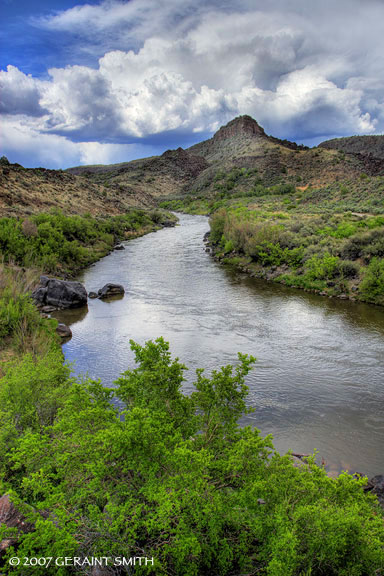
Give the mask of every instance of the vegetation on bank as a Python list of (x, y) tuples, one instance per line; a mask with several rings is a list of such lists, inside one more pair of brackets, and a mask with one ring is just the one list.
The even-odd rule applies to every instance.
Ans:
[(352, 296), (360, 300), (384, 306), (384, 216), (365, 216), (353, 214), (336, 214), (330, 217), (323, 215), (300, 215), (284, 212), (276, 213), (264, 212), (260, 210), (250, 210), (241, 205), (216, 211), (211, 218), (211, 241), (221, 257), (234, 255), (243, 257), (242, 264), (249, 267), (257, 275), (292, 286), (334, 295)]
[[(243, 179), (255, 178), (254, 171), (235, 169), (228, 174), (218, 176), (219, 190), (214, 196), (194, 195), (163, 202), (162, 207), (197, 214), (211, 214), (211, 241), (218, 258), (235, 264), (257, 276), (295, 287), (333, 296), (347, 297), (384, 306), (384, 177), (360, 178), (360, 182), (351, 189), (345, 184), (336, 183), (321, 189), (302, 189), (286, 182), (268, 188), (259, 182), (255, 185), (251, 192), (240, 184)], [(375, 190), (368, 195), (364, 194), (365, 181), (374, 182)]]
[[(274, 451), (270, 437), (262, 438), (258, 430), (238, 427), (238, 419), (246, 409), (247, 388), (245, 378), (254, 359), (240, 354), (237, 367), (227, 366), (207, 377), (201, 370), (197, 371), (195, 391), (191, 396), (184, 395), (181, 389), (185, 367), (171, 357), (167, 343), (160, 339), (143, 346), (131, 343), (138, 367), (122, 374), (114, 390), (104, 388), (100, 382), (73, 379), (54, 347), (41, 358), (27, 354), (16, 364), (10, 364), (0, 384), (0, 493), (8, 492), (17, 506), (35, 527), (31, 532), (17, 534), (4, 526), (0, 531), (0, 538), (15, 538), (1, 560), (3, 574), (76, 574), (76, 569), (56, 567), (9, 567), (10, 557), (99, 557), (154, 557), (154, 564), (135, 568), (135, 573), (192, 576), (203, 574), (225, 575), (247, 573), (274, 576), (307, 575), (372, 576), (384, 567), (384, 529), (382, 512), (374, 498), (362, 490), (363, 480), (344, 474), (333, 480), (309, 458), (308, 466), (296, 468), (288, 456), (282, 457)], [(121, 418), (112, 400), (117, 397), (126, 407)]]
[(170, 214), (158, 209), (149, 211), (137, 209), (133, 209), (123, 215), (95, 218), (89, 215), (81, 216), (67, 216), (60, 212), (35, 214), (27, 218), (5, 217), (0, 219), (0, 252), (5, 262), (12, 262), (19, 266), (29, 267), (38, 266), (45, 272), (60, 275), (73, 275), (81, 269), (96, 261), (111, 251), (116, 243), (122, 240), (138, 236), (159, 228), (166, 223), (175, 222), (175, 218)]
[(19, 357), (28, 352), (35, 356), (44, 354), (50, 349), (56, 340), (52, 335), (57, 324), (56, 320), (42, 318), (32, 301), (29, 295), (39, 276), (39, 270), (35, 269), (24, 270), (14, 266), (5, 266), (3, 262), (0, 266), (0, 377), (3, 375), (7, 359)]

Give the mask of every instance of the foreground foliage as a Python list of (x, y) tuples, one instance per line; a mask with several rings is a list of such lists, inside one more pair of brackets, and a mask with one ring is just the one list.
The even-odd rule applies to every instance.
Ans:
[[(15, 556), (154, 556), (155, 566), (135, 567), (135, 573), (172, 574), (179, 576), (247, 574), (263, 574), (271, 576), (310, 575), (372, 576), (384, 567), (384, 528), (381, 510), (373, 497), (364, 493), (360, 486), (365, 482), (344, 474), (333, 480), (310, 459), (308, 466), (294, 467), (288, 455), (283, 457), (274, 452), (271, 437), (262, 438), (258, 430), (238, 427), (238, 419), (246, 410), (247, 387), (244, 380), (255, 359), (240, 354), (236, 368), (227, 366), (207, 377), (202, 370), (197, 371), (195, 391), (191, 396), (184, 395), (181, 389), (185, 367), (170, 355), (168, 344), (161, 338), (144, 346), (130, 342), (138, 367), (122, 374), (114, 390), (104, 389), (99, 382), (74, 380), (53, 350), (41, 360), (27, 354), (21, 362), (10, 366), (0, 385), (1, 466), (0, 471), (0, 492), (9, 492), (24, 512), (36, 524), (33, 532), (20, 535), (2, 560), (4, 574), (9, 572), (8, 558)], [(12, 574), (71, 574), (71, 568), (15, 567)], [(117, 410), (114, 398), (125, 404), (123, 413)]]

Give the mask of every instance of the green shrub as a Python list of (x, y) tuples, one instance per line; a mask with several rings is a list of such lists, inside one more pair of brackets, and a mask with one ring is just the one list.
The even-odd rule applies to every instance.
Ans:
[(212, 215), (210, 219), (210, 240), (215, 244), (220, 242), (224, 232), (224, 228), (226, 219), (226, 209), (221, 209), (223, 210), (219, 210)]
[[(143, 210), (134, 209), (126, 214), (113, 217), (101, 218), (93, 218), (89, 216), (66, 216), (58, 212), (50, 214), (45, 213), (34, 215), (24, 220), (19, 220), (15, 218), (0, 218), (0, 252), (7, 262), (14, 261), (17, 265), (28, 266), (41, 266), (47, 273), (75, 272), (106, 254), (113, 246), (117, 239), (122, 237), (126, 234), (136, 234), (150, 229), (159, 224), (163, 224), (170, 217), (158, 209), (148, 213)], [(103, 245), (98, 241), (103, 239)]]
[(377, 258), (374, 258), (370, 264), (360, 285), (359, 292), (361, 298), (365, 301), (374, 303), (384, 305), (384, 261)]
[[(154, 557), (155, 565), (139, 570), (144, 574), (176, 574), (180, 576), (255, 574), (278, 576), (324, 576), (375, 576), (384, 566), (384, 519), (376, 501), (361, 489), (366, 479), (357, 480), (346, 473), (333, 480), (309, 458), (308, 466), (296, 468), (288, 455), (282, 457), (274, 451), (270, 437), (262, 438), (258, 430), (238, 425), (239, 418), (246, 409), (247, 388), (245, 380), (254, 359), (240, 354), (236, 368), (226, 366), (207, 377), (201, 369), (197, 371), (195, 391), (189, 396), (182, 393), (185, 366), (170, 356), (168, 343), (159, 339), (142, 346), (131, 342), (138, 367), (124, 373), (117, 383), (116, 395), (126, 406), (122, 417), (111, 402), (113, 391), (92, 380), (65, 384), (66, 372), (56, 373), (53, 364), (33, 363), (29, 357), (2, 382), (5, 398), (15, 384), (18, 391), (17, 399), (0, 406), (3, 422), (16, 422), (19, 413), (22, 424), (19, 433), (13, 436), (13, 450), (3, 454), (0, 483), (15, 499), (30, 504), (27, 518), (37, 521), (35, 531), (17, 536), (17, 555), (12, 547), (2, 559), (4, 573), (25, 575), (25, 566), (9, 567), (10, 556), (140, 556)], [(69, 573), (52, 566), (35, 573), (63, 575)], [(21, 384), (29, 372), (33, 384), (23, 391)], [(49, 512), (42, 517), (37, 510)]]
[(229, 240), (225, 243), (224, 248), (224, 253), (226, 254), (232, 252), (234, 249), (233, 242), (230, 240)]
[(339, 263), (339, 258), (335, 256), (331, 256), (328, 252), (321, 256), (315, 256), (306, 261), (305, 266), (306, 271), (306, 275), (311, 279), (316, 280), (331, 279), (335, 277), (338, 273)]

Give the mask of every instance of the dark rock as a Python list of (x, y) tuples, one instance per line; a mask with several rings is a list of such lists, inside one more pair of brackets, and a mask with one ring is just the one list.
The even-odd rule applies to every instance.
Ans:
[(292, 452), (292, 456), (293, 456), (300, 459), (301, 460), (305, 459), (310, 457), (310, 454), (298, 453), (296, 453)]
[(49, 278), (45, 276), (41, 276), (39, 285), (32, 294), (32, 296), (36, 303), (45, 306), (52, 306), (58, 308), (74, 308), (86, 305), (87, 301), (87, 294), (83, 285), (79, 282), (59, 280), (54, 278)]
[(121, 244), (120, 244), (116, 246), (115, 245), (114, 250), (125, 250), (125, 247)]
[(70, 328), (66, 325), (62, 323), (59, 323), (56, 329), (56, 333), (62, 338), (71, 338), (72, 336), (72, 332)]
[(9, 495), (5, 493), (0, 499), (0, 523), (4, 523), (9, 528), (16, 528), (24, 532), (31, 531), (33, 528), (33, 524), (27, 522), (23, 515), (15, 506), (11, 501)]
[(308, 465), (304, 460), (292, 454), (291, 453), (290, 458), (294, 467), (297, 468), (307, 467)]
[(94, 299), (98, 297), (98, 294), (95, 292), (91, 291), (88, 293), (88, 297), (91, 299)]
[(169, 220), (163, 220), (162, 222), (162, 226), (165, 228), (171, 227), (175, 227), (176, 226), (176, 222), (168, 219)]
[[(15, 528), (20, 532), (27, 533), (33, 531), (34, 527), (33, 524), (27, 521), (24, 516), (14, 505), (11, 501), (9, 495), (5, 494), (0, 499), (0, 524), (4, 524), (8, 528)], [(10, 545), (14, 545), (18, 538), (11, 536), (0, 541), (0, 558)]]
[(40, 286), (36, 288), (32, 294), (32, 297), (39, 308), (43, 308), (46, 297), (47, 291), (48, 290), (44, 287)]
[(372, 493), (377, 495), (378, 500), (382, 507), (384, 508), (384, 475), (378, 475), (369, 480), (369, 483), (373, 486)]
[(98, 291), (98, 298), (101, 299), (107, 298), (118, 295), (122, 295), (126, 292), (123, 286), (118, 284), (108, 283), (100, 289)]

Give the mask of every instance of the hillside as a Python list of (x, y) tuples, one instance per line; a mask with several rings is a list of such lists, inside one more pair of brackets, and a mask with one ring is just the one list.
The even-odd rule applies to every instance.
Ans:
[(302, 201), (321, 207), (330, 204), (354, 211), (372, 211), (382, 206), (384, 163), (384, 136), (353, 137), (324, 142), (319, 147), (311, 149), (267, 135), (262, 127), (249, 116), (240, 116), (219, 129), (212, 138), (186, 149), (169, 150), (158, 156), (111, 165), (77, 166), (64, 171), (37, 169), (25, 169), (18, 165), (0, 164), (0, 214), (22, 215), (58, 207), (67, 213), (118, 214), (133, 206), (148, 207), (163, 201), (196, 197), (214, 198), (218, 196), (260, 196), (264, 189), (302, 194)]
[(355, 182), (361, 173), (376, 174), (378, 170), (370, 170), (365, 161), (353, 154), (340, 154), (338, 150), (322, 148), (311, 149), (267, 135), (262, 127), (249, 116), (240, 116), (219, 129), (213, 137), (187, 149), (169, 150), (161, 156), (108, 166), (84, 166), (67, 169), (70, 174), (81, 176), (93, 182), (107, 187), (117, 185), (133, 194), (147, 194), (162, 199), (168, 199), (176, 196), (194, 194), (215, 195), (220, 187), (217, 183), (223, 180), (225, 189), (227, 179), (232, 179), (233, 171), (242, 170), (247, 172), (247, 178), (242, 178), (241, 187), (244, 192), (252, 191), (256, 185), (271, 186), (290, 183), (304, 189), (309, 187), (318, 188), (325, 187), (335, 182)]
[(123, 193), (117, 182), (110, 187), (100, 185), (90, 180), (78, 177), (66, 172), (41, 168), (33, 169), (27, 169), (17, 164), (9, 164), (4, 159), (0, 166), (0, 216), (22, 216), (38, 212), (45, 212), (56, 208), (67, 214), (71, 214), (114, 215), (124, 212), (131, 207), (142, 206), (153, 206), (154, 202), (150, 195), (138, 192), (131, 194), (125, 188)]
[(158, 157), (151, 157), (120, 164), (103, 166), (103, 165), (76, 167), (68, 169), (68, 173), (83, 177), (87, 182), (91, 181), (107, 188), (117, 186), (124, 192), (140, 197), (149, 194), (153, 197), (161, 197), (180, 194), (180, 192), (191, 187), (197, 176), (209, 166), (206, 160), (202, 156), (192, 154), (179, 147), (177, 150), (168, 150)]
[(372, 174), (384, 174), (384, 135), (366, 135), (364, 136), (356, 136), (332, 139), (321, 143), (319, 147), (329, 150), (337, 150), (348, 154), (352, 154), (360, 160)]

